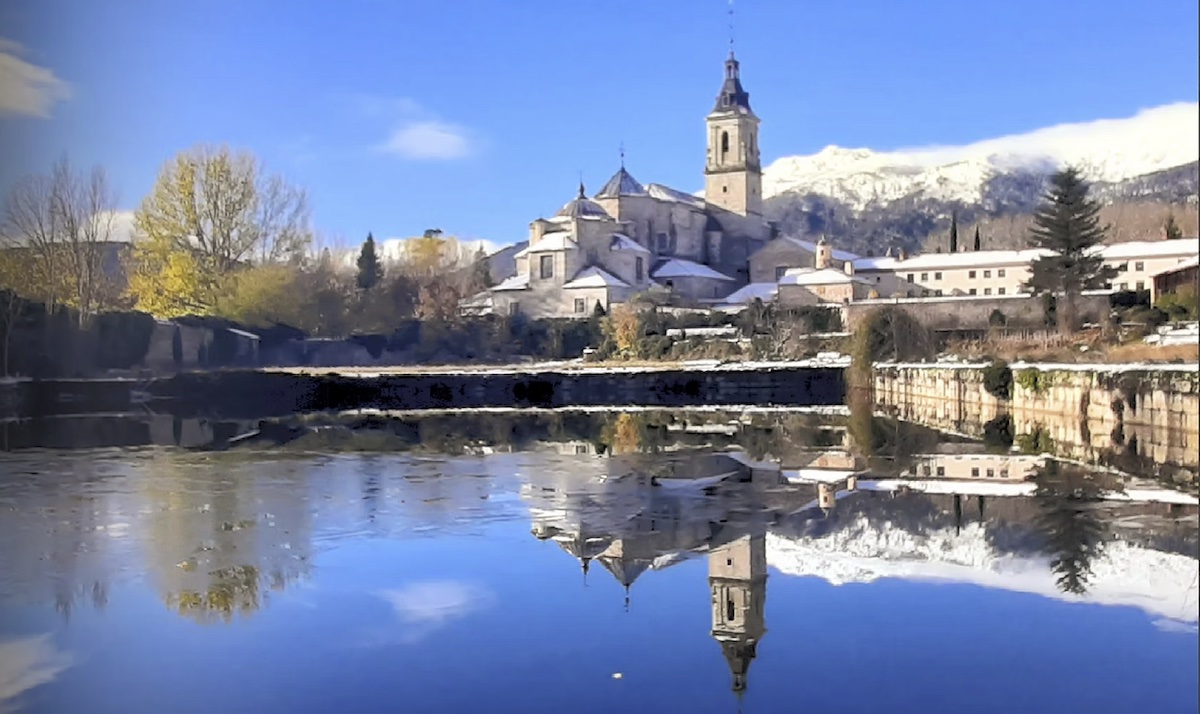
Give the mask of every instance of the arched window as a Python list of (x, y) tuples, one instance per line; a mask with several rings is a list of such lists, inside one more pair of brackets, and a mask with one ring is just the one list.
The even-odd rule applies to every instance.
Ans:
[(736, 616), (735, 604), (733, 603), (732, 595), (728, 595), (726, 602), (726, 621), (731, 622), (735, 620)]
[(729, 133), (723, 131), (721, 135), (720, 150), (720, 155), (723, 162), (726, 158), (729, 150)]

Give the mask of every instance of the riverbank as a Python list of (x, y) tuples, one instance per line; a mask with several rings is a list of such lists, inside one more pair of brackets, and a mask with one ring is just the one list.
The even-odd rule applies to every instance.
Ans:
[(1032, 453), (1047, 452), (1088, 463), (1119, 468), (1156, 464), (1155, 473), (1173, 480), (1192, 480), (1200, 461), (1200, 368), (1195, 364), (1065, 364), (1016, 362), (1008, 366), (1007, 381), (1002, 368), (989, 367), (989, 363), (926, 363), (877, 365), (872, 378), (876, 408), (908, 421), (1016, 447)]

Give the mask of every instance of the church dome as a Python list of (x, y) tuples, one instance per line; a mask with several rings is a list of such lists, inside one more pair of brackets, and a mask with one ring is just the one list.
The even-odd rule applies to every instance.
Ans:
[(576, 218), (583, 217), (609, 217), (608, 213), (598, 204), (587, 198), (583, 184), (581, 183), (579, 189), (579, 193), (577, 197), (563, 206), (555, 216)]

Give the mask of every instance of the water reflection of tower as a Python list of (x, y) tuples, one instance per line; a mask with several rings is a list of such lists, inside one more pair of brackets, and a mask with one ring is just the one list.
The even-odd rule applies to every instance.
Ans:
[(708, 559), (708, 577), (712, 598), (712, 636), (720, 645), (732, 674), (732, 687), (735, 692), (741, 692), (746, 688), (748, 668), (755, 657), (757, 644), (765, 634), (765, 603), (767, 571), (765, 533), (743, 537), (710, 553)]

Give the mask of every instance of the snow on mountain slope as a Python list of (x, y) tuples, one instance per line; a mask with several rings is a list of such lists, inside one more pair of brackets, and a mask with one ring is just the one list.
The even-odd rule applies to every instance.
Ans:
[(1079, 167), (1090, 180), (1107, 184), (1196, 161), (1200, 156), (1200, 104), (1184, 102), (1144, 110), (1132, 117), (1054, 126), (1022, 134), (981, 141), (963, 146), (942, 146), (884, 152), (830, 146), (815, 155), (783, 157), (764, 168), (764, 197), (770, 197), (793, 191), (825, 195), (860, 209), (872, 204), (884, 204), (918, 194), (935, 200), (973, 202), (980, 201), (985, 184), (994, 175), (1021, 171), (1048, 172), (1068, 163)]
[(865, 517), (825, 537), (798, 539), (769, 534), (767, 538), (767, 564), (787, 575), (820, 577), (835, 585), (870, 582), (882, 578), (964, 583), (1061, 599), (1140, 608), (1150, 614), (1176, 622), (1194, 624), (1200, 617), (1197, 611), (1196, 561), (1184, 555), (1161, 552), (1120, 541), (1111, 542), (1103, 553), (1091, 563), (1093, 574), (1088, 592), (1080, 597), (1063, 594), (1057, 587), (1047, 558), (1034, 558), (999, 553), (987, 542), (984, 529), (977, 523), (965, 525), (957, 537), (952, 529), (937, 530), (922, 536), (885, 524), (871, 523)]

